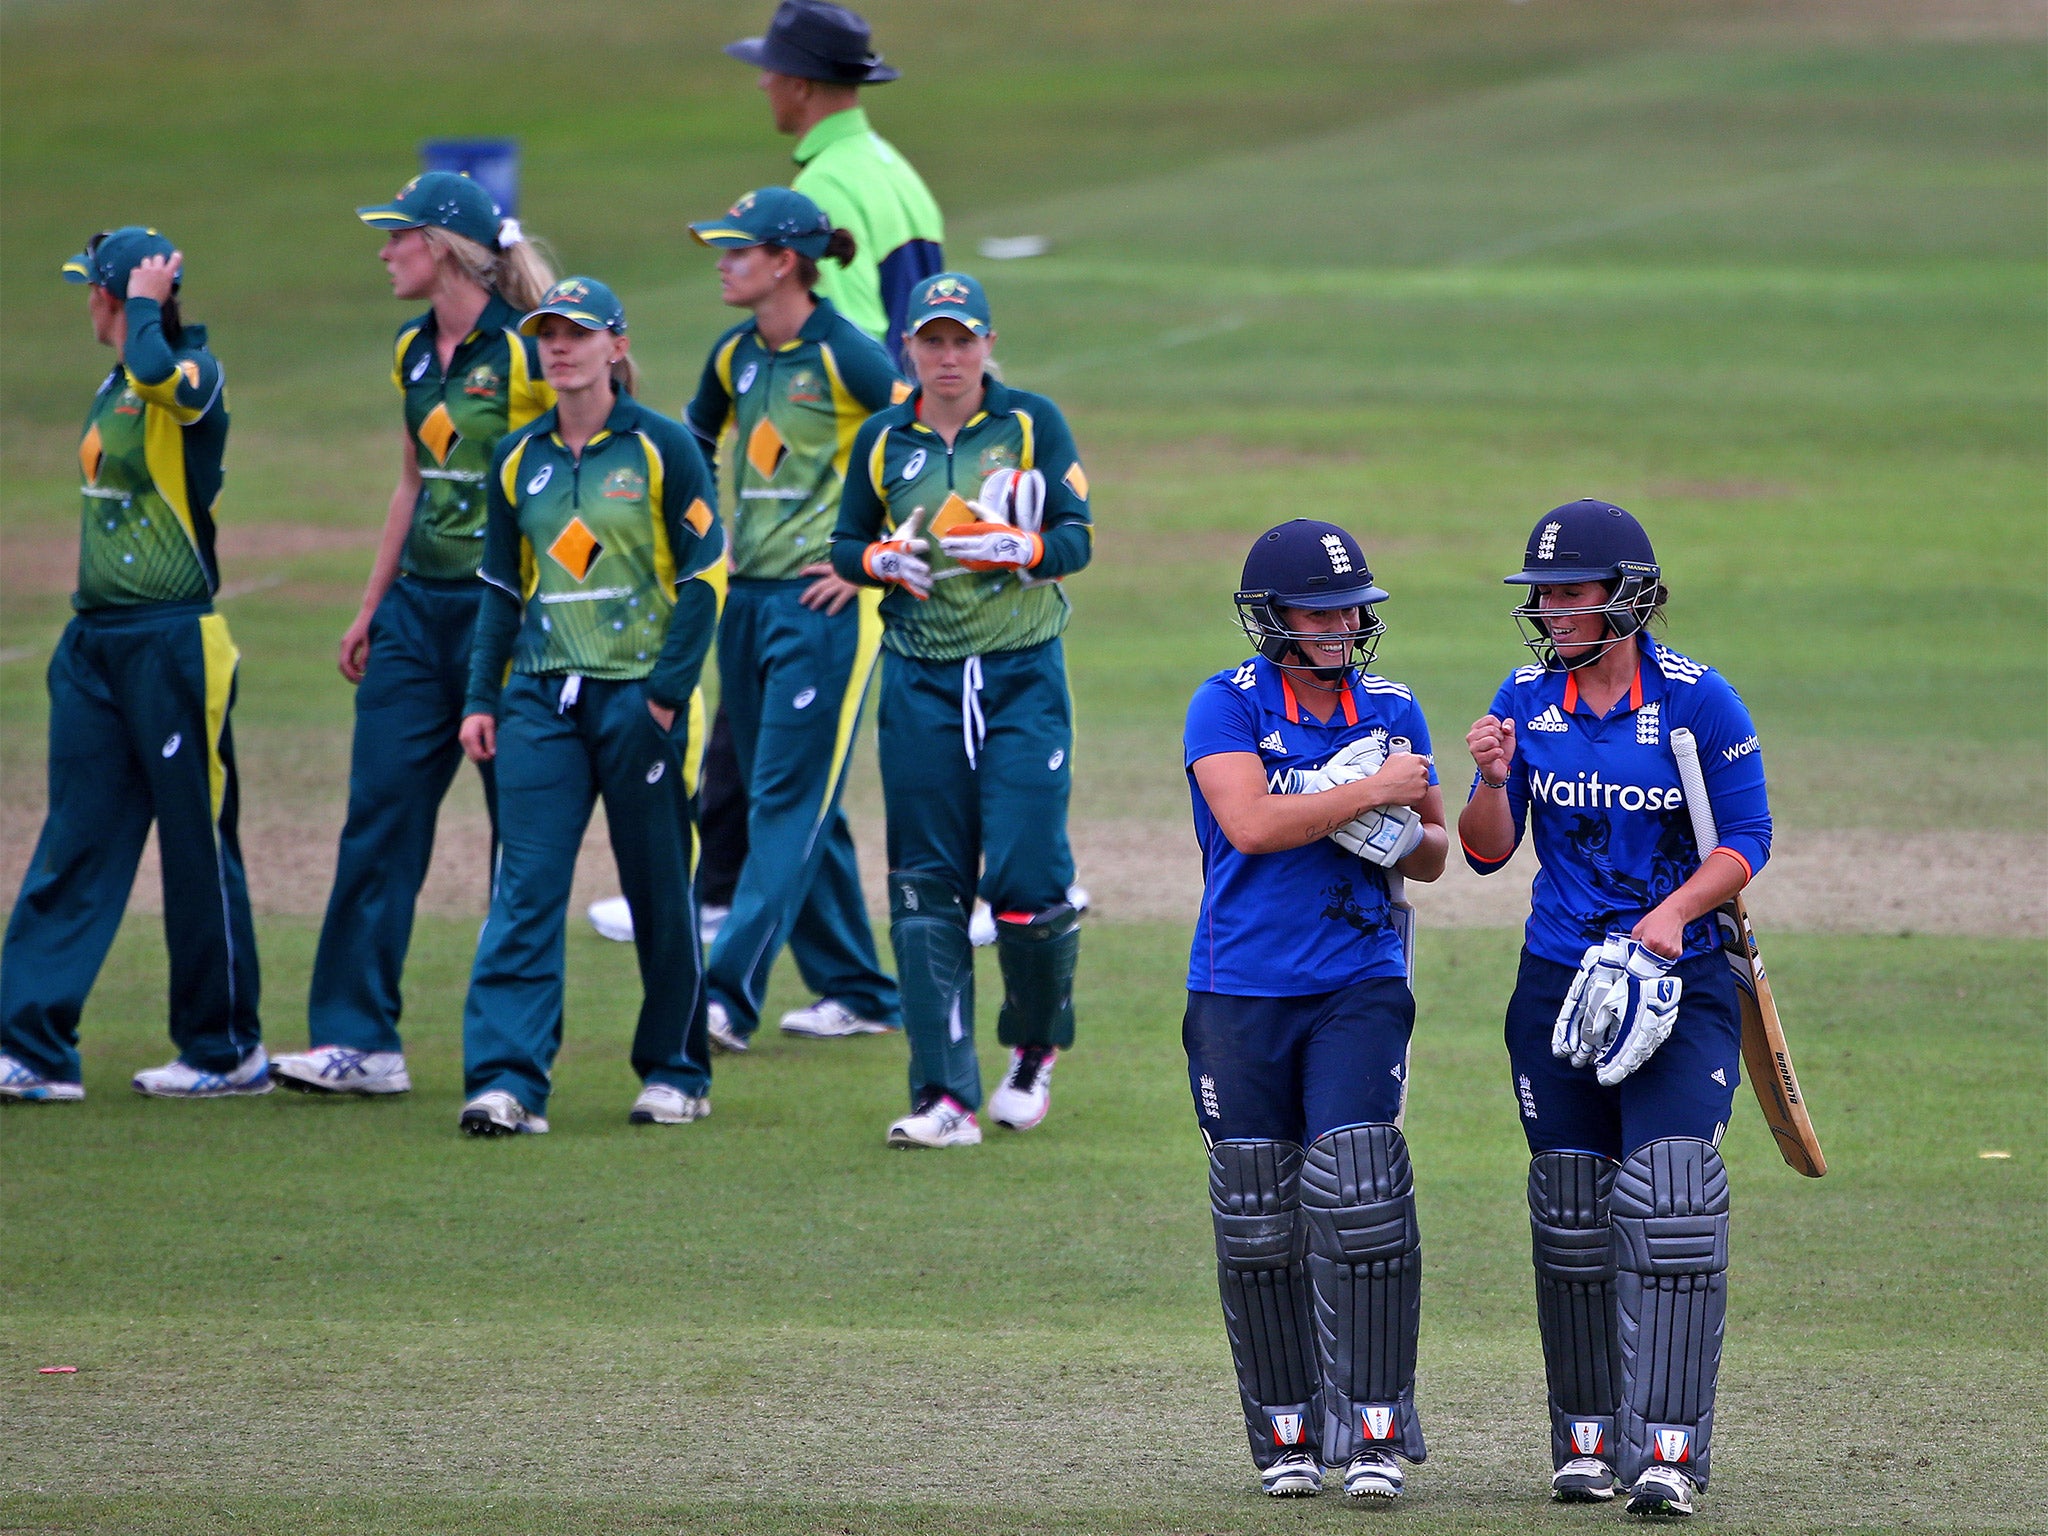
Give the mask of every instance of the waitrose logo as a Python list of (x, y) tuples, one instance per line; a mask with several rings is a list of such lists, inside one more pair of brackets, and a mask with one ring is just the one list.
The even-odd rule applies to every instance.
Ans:
[(1580, 772), (1574, 779), (1537, 771), (1530, 774), (1530, 790), (1533, 798), (1559, 808), (1595, 810), (1656, 811), (1681, 808), (1684, 793), (1679, 787), (1644, 786), (1603, 782), (1598, 773)]

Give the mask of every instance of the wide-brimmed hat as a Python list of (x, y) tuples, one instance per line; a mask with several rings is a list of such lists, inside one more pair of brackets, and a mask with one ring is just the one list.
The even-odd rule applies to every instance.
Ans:
[(770, 72), (836, 84), (853, 85), (885, 83), (899, 78), (899, 73), (872, 50), (870, 25), (858, 13), (823, 0), (782, 0), (764, 36), (746, 38), (725, 46), (726, 55)]

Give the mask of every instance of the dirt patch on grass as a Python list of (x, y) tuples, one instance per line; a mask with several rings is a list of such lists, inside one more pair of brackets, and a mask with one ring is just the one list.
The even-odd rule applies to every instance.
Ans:
[[(1867, 829), (1782, 832), (1769, 866), (1749, 896), (1760, 929), (1811, 932), (2048, 937), (2048, 834), (1968, 831), (1897, 836)], [(244, 751), (245, 783), (254, 784), (241, 829), (253, 900), (260, 913), (315, 915), (324, 912), (345, 805), (346, 748), (332, 752)], [(1097, 920), (1192, 924), (1200, 901), (1200, 860), (1189, 828), (1180, 822), (1090, 820), (1072, 828), (1080, 879), (1092, 895)], [(474, 774), (464, 769), (443, 808), (433, 864), (421, 896), (422, 911), (481, 918), (487, 905), (488, 826)], [(1410, 885), (1410, 894), (1427, 928), (1519, 927), (1527, 914), (1534, 859), (1526, 847), (1504, 871), (1482, 879), (1457, 858), (1434, 886)], [(40, 825), (41, 793), (34, 802), (0, 805), (0, 891), (16, 892)], [(619, 888), (601, 806), (587, 831), (575, 879), (572, 912)], [(866, 813), (855, 824), (871, 911), (883, 913), (885, 861), (880, 817)], [(161, 911), (160, 879), (152, 840), (132, 897), (138, 911)]]

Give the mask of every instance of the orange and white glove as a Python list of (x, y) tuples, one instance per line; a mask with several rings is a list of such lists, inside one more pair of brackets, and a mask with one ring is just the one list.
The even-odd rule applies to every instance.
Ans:
[(976, 521), (957, 525), (940, 539), (941, 550), (970, 570), (981, 571), (1001, 569), (1025, 570), (1037, 564), (1045, 551), (1042, 535), (999, 523)]
[(869, 544), (863, 554), (862, 569), (874, 580), (904, 587), (919, 601), (925, 600), (931, 592), (933, 579), (929, 564), (921, 557), (929, 548), (929, 542), (916, 534), (926, 509), (919, 507), (886, 539)]

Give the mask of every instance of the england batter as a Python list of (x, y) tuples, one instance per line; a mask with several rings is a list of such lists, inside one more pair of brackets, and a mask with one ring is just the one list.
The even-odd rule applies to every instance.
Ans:
[(133, 1088), (152, 1097), (191, 1098), (267, 1093), (273, 1085), (258, 1023), (258, 962), (237, 832), (239, 790), (230, 724), (240, 654), (212, 600), (219, 584), (214, 520), (229, 424), (221, 367), (201, 326), (183, 321), (177, 296), (183, 257), (156, 229), (131, 226), (96, 235), (61, 268), (66, 281), (87, 285), (92, 333), (118, 357), (92, 400), (78, 447), (83, 512), (74, 611), (48, 666), (48, 812), (0, 949), (0, 1101), (65, 1102), (84, 1098), (77, 1044), (81, 1011), (119, 926), (152, 820), (158, 831), (170, 967), (169, 1022), (177, 1059), (134, 1075)]
[(1400, 1127), (1414, 1009), (1400, 879), (1436, 880), (1449, 846), (1424, 716), (1408, 687), (1369, 672), (1384, 625), (1375, 608), (1385, 599), (1355, 538), (1333, 523), (1298, 518), (1263, 533), (1248, 554), (1235, 604), (1256, 655), (1202, 683), (1189, 706), (1183, 747), (1205, 884), (1190, 960), (1184, 1041), (1198, 1122), (1208, 1147), (1219, 1286), (1253, 1458), (1265, 1493), (1280, 1497), (1320, 1494), (1325, 1466), (1341, 1467), (1346, 1494), (1394, 1499), (1404, 1488), (1398, 1456), (1420, 1463), (1426, 1450), (1414, 1399), (1421, 1247), (1409, 1157)]
[(606, 285), (584, 276), (559, 281), (518, 328), (536, 337), (556, 407), (501, 442), (492, 462), (482, 578), (489, 589), (477, 620), (461, 743), (473, 761), (496, 761), (500, 802), (500, 855), (464, 1012), (465, 1094), (460, 1126), (473, 1135), (546, 1132), (551, 1070), (563, 1029), (564, 921), (578, 850), (600, 794), (621, 882), (633, 912), (643, 995), (631, 1061), (644, 1086), (628, 1113), (633, 1124), (682, 1124), (708, 1115), (710, 1074), (702, 968), (690, 876), (695, 855), (694, 800), (704, 732), (698, 679), (716, 627), (722, 534), (715, 511), (715, 487), (694, 437), (679, 423), (638, 404), (624, 309)]
[[(1667, 596), (1649, 537), (1634, 517), (1610, 503), (1584, 499), (1554, 509), (1534, 525), (1520, 572), (1505, 579), (1528, 590), (1515, 616), (1537, 661), (1512, 673), (1466, 739), (1478, 771), (1458, 825), (1467, 861), (1482, 875), (1503, 867), (1527, 831), (1540, 863), (1505, 1033), (1516, 1100), (1532, 1157), (1529, 1190), (1539, 1321), (1549, 1385), (1555, 1498), (1570, 1502), (1606, 1501), (1625, 1488), (1633, 1514), (1685, 1517), (1706, 1482), (1725, 1309), (1730, 1216), (1727, 1174), (1717, 1151), (1740, 1075), (1738, 997), (1710, 915), (1755, 876), (1770, 854), (1771, 822), (1757, 734), (1742, 700), (1718, 673), (1650, 638)], [(1696, 735), (1721, 844), (1697, 848), (1669, 740), (1680, 726)]]
[(879, 590), (858, 588), (837, 575), (829, 563), (830, 536), (857, 430), (870, 415), (908, 394), (886, 353), (815, 291), (822, 260), (849, 261), (855, 242), (802, 193), (772, 186), (748, 193), (722, 217), (691, 225), (695, 238), (717, 252), (723, 298), (753, 314), (716, 340), (685, 419), (712, 457), (731, 433), (731, 578), (718, 643), (721, 709), (729, 720), (748, 807), (748, 856), (709, 958), (709, 1032), (714, 1047), (746, 1052), (774, 963), (786, 942), (817, 1001), (782, 1017), (782, 1031), (811, 1038), (886, 1032), (901, 1024), (896, 985), (880, 968), (860, 884), (853, 839), (840, 800), (882, 634)]
[[(474, 179), (432, 171), (409, 182), (391, 202), (357, 209), (364, 224), (388, 232), (380, 254), (396, 297), (431, 305), (397, 330), (391, 377), (403, 403), (402, 463), (360, 610), (341, 639), (338, 669), (356, 688), (347, 816), (311, 978), (308, 1051), (279, 1056), (273, 1070), (288, 1089), (378, 1096), (410, 1089), (399, 1028), (402, 978), (417, 898), (431, 859), (439, 808), (463, 756), (458, 740), (475, 620), (485, 590), (476, 573), (483, 552), (487, 473), (499, 439), (526, 425), (555, 402), (532, 341), (516, 332), (519, 316), (537, 305), (554, 275), (536, 249)], [(495, 836), (496, 792), (491, 763), (478, 764)]]
[(987, 370), (996, 333), (981, 284), (963, 273), (939, 273), (911, 290), (906, 346), (919, 386), (908, 400), (871, 416), (856, 435), (831, 552), (838, 574), (857, 585), (886, 587), (878, 744), (887, 820), (891, 932), (910, 1054), (911, 1111), (889, 1127), (891, 1145), (947, 1148), (980, 1142), (981, 1081), (974, 1040), (973, 953), (968, 923), (977, 890), (995, 908), (1005, 993), (998, 1030), (1012, 1061), (989, 1107), (999, 1125), (1028, 1130), (1045, 1117), (1055, 1056), (1074, 1042), (1073, 982), (1080, 943), (1079, 916), (1065, 895), (1074, 875), (1066, 827), (1074, 729), (1061, 640), (1071, 609), (1060, 580), (1084, 568), (1092, 553), (1087, 480), (1065, 420), (1050, 399), (1006, 386)]

